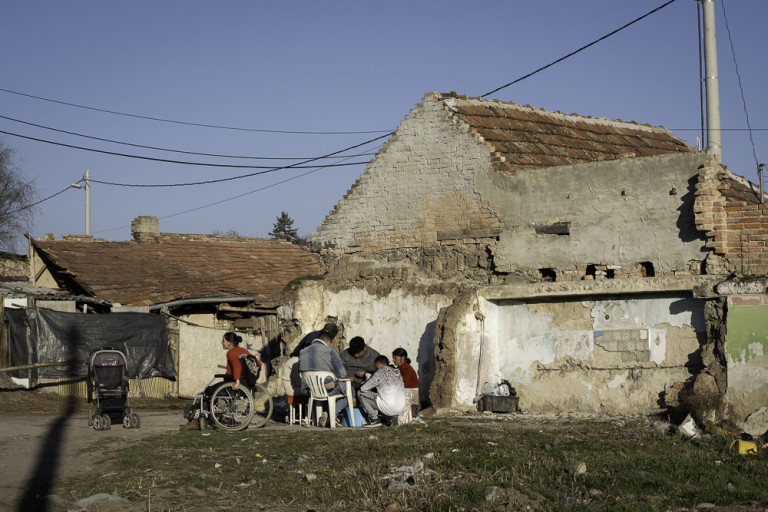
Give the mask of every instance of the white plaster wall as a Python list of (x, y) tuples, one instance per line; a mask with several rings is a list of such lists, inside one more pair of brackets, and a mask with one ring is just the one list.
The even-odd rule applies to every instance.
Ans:
[(300, 290), (299, 300), (293, 311), (294, 317), (299, 321), (303, 335), (320, 329), (328, 316), (334, 316), (344, 325), (347, 341), (355, 336), (362, 336), (370, 346), (391, 359), (391, 353), (396, 348), (401, 347), (407, 350), (412, 365), (419, 375), (421, 389), (423, 393), (434, 376), (434, 348), (433, 341), (435, 321), (441, 308), (452, 303), (447, 297), (436, 295), (413, 295), (401, 289), (395, 289), (389, 295), (382, 297), (369, 294), (365, 289), (352, 288), (338, 292), (321, 291), (321, 286), (310, 284)]
[[(460, 405), (470, 405), (484, 382), (497, 382), (501, 379), (508, 379), (519, 393), (521, 407), (533, 409), (556, 409), (598, 412), (606, 410), (644, 412), (657, 408), (658, 393), (669, 383), (685, 379), (689, 373), (684, 367), (688, 355), (699, 348), (696, 331), (704, 331), (703, 303), (692, 299), (666, 297), (645, 299), (601, 300), (581, 303), (580, 318), (565, 318), (547, 313), (547, 303), (538, 303), (534, 309), (527, 303), (508, 301), (493, 302), (481, 300), (480, 307), (485, 319), (480, 321), (468, 313), (461, 327), (458, 382), (456, 400)], [(595, 331), (645, 329), (648, 333), (646, 350), (650, 350), (650, 361), (622, 363), (617, 352), (607, 356), (617, 358), (610, 364), (595, 360)], [(668, 347), (668, 332), (672, 328), (675, 332), (675, 347)], [(585, 329), (560, 327), (564, 326), (585, 326)], [(552, 306), (551, 311), (563, 311)]]
[[(180, 323), (179, 332), (179, 397), (190, 398), (205, 388), (215, 374), (225, 374), (225, 368), (219, 368), (218, 365), (226, 366), (226, 353), (221, 346), (221, 339), (226, 331), (217, 329), (201, 327)], [(256, 337), (243, 333), (238, 333), (243, 339), (242, 346), (258, 357), (261, 349), (261, 337)], [(265, 372), (262, 372), (261, 379), (265, 379)]]

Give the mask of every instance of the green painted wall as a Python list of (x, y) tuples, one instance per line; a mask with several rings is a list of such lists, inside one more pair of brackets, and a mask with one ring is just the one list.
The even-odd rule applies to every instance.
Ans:
[[(746, 363), (755, 356), (762, 355), (768, 355), (768, 305), (742, 305), (738, 306), (729, 306), (727, 316), (727, 351), (732, 361)], [(755, 346), (749, 347), (757, 343), (762, 346), (762, 350), (758, 353)]]

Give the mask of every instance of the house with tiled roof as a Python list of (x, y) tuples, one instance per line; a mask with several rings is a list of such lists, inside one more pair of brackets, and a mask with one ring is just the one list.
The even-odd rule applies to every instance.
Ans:
[(300, 324), (314, 327), (322, 316), (336, 316), (347, 332), (362, 336), (382, 354), (404, 346), (419, 372), (422, 400), (442, 406), (471, 407), (485, 384), (508, 379), (519, 393), (520, 406), (530, 411), (653, 413), (681, 406), (677, 391), (693, 389), (711, 399), (706, 414), (743, 416), (768, 397), (768, 379), (758, 385), (742, 377), (730, 383), (734, 367), (745, 376), (768, 365), (727, 352), (723, 318), (732, 298), (716, 286), (738, 269), (752, 274), (768, 272), (766, 210), (754, 185), (727, 170), (713, 154), (693, 148), (664, 127), (550, 111), (514, 103), (430, 92), (410, 113), (311, 237), (311, 245), (330, 269), (321, 283), (308, 283), (306, 297), (322, 297), (303, 304), (299, 298), (292, 311)]
[(319, 258), (300, 246), (282, 240), (215, 235), (160, 233), (157, 217), (137, 217), (132, 223), (133, 241), (104, 241), (81, 235), (66, 235), (60, 240), (49, 238), (31, 240), (31, 270), (35, 284), (108, 301), (113, 312), (137, 311), (163, 313), (169, 317), (170, 339), (179, 369), (179, 393), (191, 397), (215, 372), (222, 359), (220, 341), (223, 331), (236, 330), (242, 333), (247, 348), (259, 353), (265, 361), (281, 355), (277, 295), (294, 279), (321, 273)]

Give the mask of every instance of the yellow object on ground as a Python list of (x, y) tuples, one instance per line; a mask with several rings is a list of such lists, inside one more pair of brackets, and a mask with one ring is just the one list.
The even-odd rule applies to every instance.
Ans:
[(736, 451), (740, 454), (757, 454), (757, 446), (754, 442), (737, 439), (730, 446), (730, 451)]

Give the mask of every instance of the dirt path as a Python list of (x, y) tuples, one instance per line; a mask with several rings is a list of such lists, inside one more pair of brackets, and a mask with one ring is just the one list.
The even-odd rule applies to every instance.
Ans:
[[(66, 408), (62, 407), (62, 397), (42, 397), (25, 393), (27, 398), (0, 394), (0, 511), (33, 510), (59, 510), (78, 509), (70, 504), (61, 502), (52, 486), (55, 479), (76, 474), (91, 473), (95, 479), (108, 471), (112, 453), (146, 436), (165, 433), (178, 432), (179, 425), (184, 422), (179, 408), (146, 410), (133, 404), (134, 410), (140, 417), (142, 426), (138, 429), (125, 429), (119, 424), (106, 431), (96, 431), (88, 425), (88, 410), (79, 403), (73, 405), (74, 411), (68, 414)], [(21, 404), (29, 413), (20, 414), (15, 406)], [(45, 410), (41, 401), (56, 404)]]

